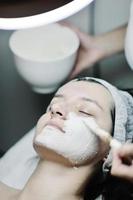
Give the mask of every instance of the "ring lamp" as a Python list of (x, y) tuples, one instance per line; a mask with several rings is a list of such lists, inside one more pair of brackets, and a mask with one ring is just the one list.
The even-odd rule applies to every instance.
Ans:
[[(49, 24), (52, 23), (62, 20), (76, 13), (91, 3), (94, 0), (46, 0), (48, 1), (40, 0), (29, 0), (29, 2), (24, 4), (24, 1), (10, 0), (2, 0), (4, 1), (0, 1), (0, 14), (1, 12), (0, 16), (0, 29), (10, 30), (17, 29), (31, 28)], [(37, 3), (39, 6), (39, 10), (37, 10)], [(25, 8), (26, 4), (28, 9)], [(31, 3), (32, 7), (29, 7)], [(13, 3), (10, 2), (12, 1)]]

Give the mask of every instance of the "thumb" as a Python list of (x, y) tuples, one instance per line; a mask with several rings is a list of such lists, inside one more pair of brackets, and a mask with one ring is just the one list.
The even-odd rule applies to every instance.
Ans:
[(82, 70), (79, 68), (75, 68), (72, 72), (70, 76), (70, 78), (73, 78), (77, 76)]

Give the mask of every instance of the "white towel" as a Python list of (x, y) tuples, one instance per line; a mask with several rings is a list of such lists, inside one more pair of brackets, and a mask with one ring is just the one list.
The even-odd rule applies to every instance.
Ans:
[(33, 138), (35, 131), (35, 129), (33, 129), (27, 133), (24, 137), (11, 148), (7, 151), (7, 152), (0, 160), (0, 181), (9, 186), (18, 189), (22, 189), (33, 172), (38, 164), (39, 158), (33, 148), (32, 144)]

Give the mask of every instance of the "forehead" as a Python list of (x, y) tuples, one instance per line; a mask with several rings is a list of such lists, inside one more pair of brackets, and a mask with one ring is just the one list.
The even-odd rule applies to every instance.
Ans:
[(94, 82), (84, 81), (71, 81), (60, 88), (57, 92), (57, 94), (60, 94), (66, 97), (67, 98), (73, 98), (78, 99), (86, 97), (93, 99), (91, 100), (97, 100), (100, 105), (105, 107), (108, 106), (108, 107), (112, 106), (113, 102), (113, 99), (109, 91), (102, 85)]

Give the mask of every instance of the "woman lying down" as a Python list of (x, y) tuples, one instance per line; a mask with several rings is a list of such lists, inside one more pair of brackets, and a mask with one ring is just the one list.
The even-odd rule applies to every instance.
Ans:
[(130, 109), (133, 105), (132, 97), (125, 92), (119, 91), (114, 87), (105, 81), (98, 79), (86, 77), (87, 78), (80, 78), (69, 82), (63, 86), (57, 91), (46, 112), (38, 121), (34, 138), (33, 143), (34, 148), (40, 158), (37, 166), (21, 190), (10, 187), (1, 182), (0, 185), (0, 193), (2, 200), (72, 200), (95, 199), (97, 195), (98, 188), (94, 190), (96, 184), (98, 187), (99, 179), (99, 172), (101, 172), (101, 167), (104, 172), (110, 169), (112, 156), (107, 140), (102, 139), (93, 132), (89, 127), (88, 123), (92, 118), (99, 127), (111, 134), (111, 135), (122, 143), (128, 140), (131, 141), (133, 136), (133, 129), (129, 128), (133, 125), (133, 114)]

